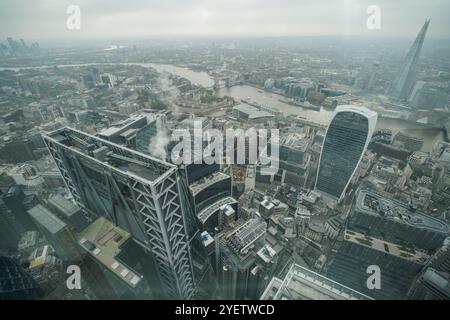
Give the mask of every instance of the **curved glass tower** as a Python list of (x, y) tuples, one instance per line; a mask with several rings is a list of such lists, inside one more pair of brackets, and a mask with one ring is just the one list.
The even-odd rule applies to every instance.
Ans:
[(0, 255), (0, 300), (29, 300), (40, 299), (44, 296), (44, 292), (34, 278), (20, 265), (13, 259), (9, 257)]
[(366, 108), (348, 105), (336, 107), (334, 115), (328, 127), (322, 149), (320, 159), (315, 189), (328, 196), (336, 200), (340, 201), (369, 143), (372, 135), (374, 131), (377, 119), (377, 113)]

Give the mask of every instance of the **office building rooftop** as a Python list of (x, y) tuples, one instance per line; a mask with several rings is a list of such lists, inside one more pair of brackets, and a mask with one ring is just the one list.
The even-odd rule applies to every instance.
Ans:
[(113, 124), (112, 126), (104, 130), (99, 133), (99, 136), (105, 139), (107, 139), (110, 137), (115, 135), (119, 135), (129, 130), (134, 128), (141, 127), (147, 123), (147, 116), (143, 114), (139, 114)]
[(262, 259), (265, 263), (268, 263), (272, 261), (276, 255), (277, 253), (271, 245), (267, 243), (262, 247), (257, 252), (258, 257)]
[(214, 243), (214, 238), (206, 231), (205, 231), (201, 233), (202, 244), (206, 247), (213, 243)]
[(246, 221), (237, 227), (227, 234), (225, 238), (228, 245), (235, 252), (239, 254), (245, 254), (252, 247), (255, 242), (265, 235), (266, 229), (267, 224), (262, 219), (258, 218), (253, 218)]
[(205, 223), (211, 216), (213, 214), (218, 210), (222, 208), (224, 208), (228, 205), (232, 205), (238, 202), (233, 198), (228, 196), (217, 201), (207, 207), (197, 214), (198, 219), (203, 223)]
[(430, 256), (422, 252), (386, 241), (372, 237), (370, 237), (352, 230), (345, 230), (344, 239), (348, 241), (371, 248), (372, 249), (411, 261), (412, 262), (420, 264), (424, 264)]
[(57, 209), (60, 213), (65, 215), (65, 216), (69, 217), (77, 213), (77, 212), (81, 209), (77, 206), (71, 201), (66, 198), (61, 194), (57, 194), (51, 197), (50, 197), (48, 201), (50, 205)]
[(46, 208), (41, 205), (38, 205), (27, 211), (33, 219), (52, 234), (55, 234), (64, 229), (67, 225), (60, 219)]
[(282, 146), (298, 150), (303, 152), (307, 152), (306, 151), (310, 142), (310, 138), (309, 140), (304, 133), (292, 132), (291, 132), (282, 138), (281, 143)]
[(450, 230), (448, 225), (443, 221), (440, 220), (416, 211), (412, 211), (406, 204), (396, 200), (387, 198), (370, 191), (364, 190), (359, 192), (356, 202), (355, 210), (362, 213), (366, 214), (379, 216), (393, 221), (398, 223), (402, 223), (413, 226), (417, 228), (421, 228), (433, 230), (433, 231), (447, 234)]
[(177, 127), (179, 129), (192, 129), (196, 126), (194, 125), (200, 125), (201, 128), (205, 128), (209, 123), (209, 122), (208, 118), (204, 117), (196, 117), (192, 118), (189, 118), (185, 119), (178, 124)]
[(81, 159), (86, 158), (95, 163), (101, 164), (119, 173), (131, 176), (133, 179), (142, 180), (146, 183), (155, 183), (164, 177), (176, 171), (177, 166), (150, 156), (124, 147), (72, 128), (66, 127), (47, 134), (43, 137), (50, 140), (57, 145), (70, 148), (70, 150), (77, 154)]
[(200, 192), (203, 190), (216, 183), (230, 178), (230, 176), (221, 172), (214, 172), (213, 174), (209, 175), (198, 180), (193, 183), (189, 186), (194, 197)]
[(136, 287), (143, 277), (134, 270), (133, 271), (115, 258), (120, 254), (122, 245), (129, 239), (130, 235), (123, 230), (114, 226), (114, 225), (104, 218), (99, 218), (79, 234), (78, 241), (82, 248), (88, 252), (92, 257), (98, 261), (105, 267), (113, 273), (120, 279), (132, 287)]
[(285, 278), (282, 280), (276, 277), (273, 278), (261, 296), (261, 300), (372, 300), (372, 298), (321, 275), (294, 263), (289, 270)]
[(241, 113), (246, 115), (248, 119), (269, 118), (274, 118), (274, 115), (268, 112), (259, 110), (259, 109), (250, 105), (243, 103), (233, 106), (233, 110)]
[(40, 242), (39, 235), (38, 231), (34, 230), (32, 231), (27, 231), (23, 233), (17, 247), (19, 251), (32, 249), (33, 248)]

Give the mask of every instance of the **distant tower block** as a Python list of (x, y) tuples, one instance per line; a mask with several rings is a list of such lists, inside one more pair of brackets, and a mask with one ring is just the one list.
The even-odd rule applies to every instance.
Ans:
[(366, 108), (348, 105), (336, 107), (334, 115), (329, 126), (328, 126), (321, 153), (318, 172), (315, 189), (329, 197), (335, 200), (341, 200), (356, 170), (369, 143), (375, 128), (377, 119), (377, 113)]

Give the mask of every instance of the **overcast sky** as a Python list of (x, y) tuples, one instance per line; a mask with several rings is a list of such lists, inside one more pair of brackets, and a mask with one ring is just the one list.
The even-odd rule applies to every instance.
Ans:
[[(143, 37), (167, 35), (226, 36), (271, 36), (336, 35), (391, 36), (414, 37), (426, 19), (432, 18), (427, 37), (436, 38), (450, 38), (450, 0), (261, 0), (69, 0), (0, 0), (0, 40), (10, 36), (28, 39), (82, 38), (108, 38)], [(376, 4), (381, 8), (381, 30), (368, 30), (366, 26), (367, 14), (367, 6)], [(81, 10), (81, 30), (67, 30), (66, 23), (68, 16), (66, 10), (69, 5), (78, 5)]]

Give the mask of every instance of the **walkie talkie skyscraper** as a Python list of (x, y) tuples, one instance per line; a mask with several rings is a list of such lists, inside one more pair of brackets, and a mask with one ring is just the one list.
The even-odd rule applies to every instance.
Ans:
[(323, 194), (333, 199), (340, 201), (344, 195), (345, 191), (348, 186), (369, 143), (375, 128), (377, 119), (377, 113), (366, 108), (348, 105), (336, 107), (334, 115), (328, 127), (322, 148), (315, 188)]
[(188, 212), (189, 204), (184, 203), (186, 197), (182, 195), (187, 192), (179, 174), (178, 168), (174, 165), (71, 128), (64, 128), (42, 136), (58, 167), (67, 186), (77, 203), (87, 211), (104, 217), (131, 234), (134, 241), (143, 247), (150, 255), (156, 264), (162, 288), (168, 298), (183, 299), (192, 299), (195, 295), (194, 275), (189, 244), (191, 237), (190, 227), (192, 223)]

